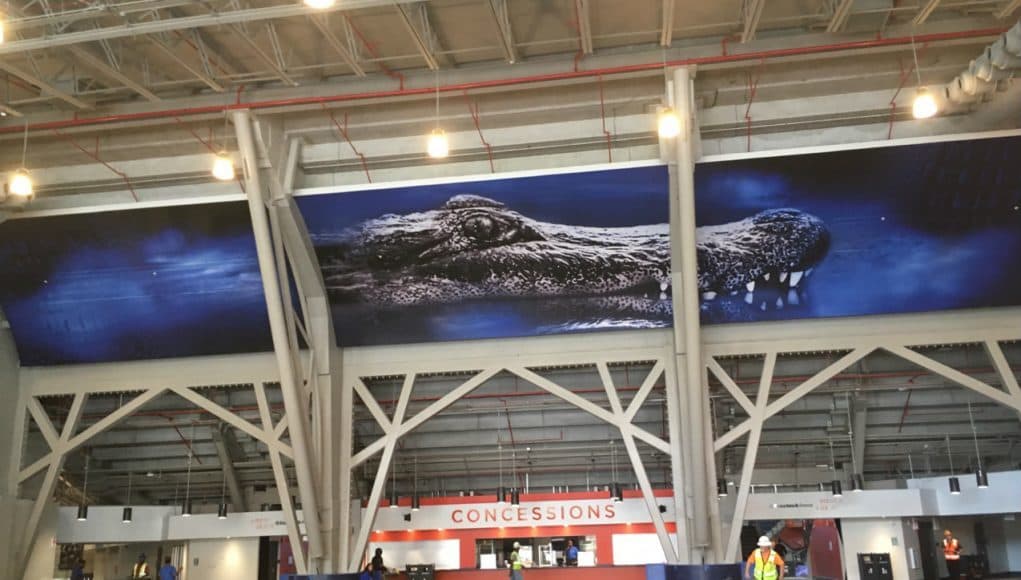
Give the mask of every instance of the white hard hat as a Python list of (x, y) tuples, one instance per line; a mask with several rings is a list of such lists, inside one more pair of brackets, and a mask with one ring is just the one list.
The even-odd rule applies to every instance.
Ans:
[(767, 547), (772, 547), (772, 543), (768, 536), (763, 535), (759, 539), (757, 545), (764, 548)]

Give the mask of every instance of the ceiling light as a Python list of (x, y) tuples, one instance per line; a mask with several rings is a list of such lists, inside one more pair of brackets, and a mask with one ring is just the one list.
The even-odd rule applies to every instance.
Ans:
[(0, 43), (4, 43), (4, 22), (2, 18), (0, 18)]
[(506, 503), (507, 496), (505, 487), (502, 486), (498, 488), (497, 495), (497, 503), (502, 505)]
[(839, 498), (843, 496), (842, 491), (842, 484), (840, 480), (833, 480), (831, 483), (831, 488), (833, 497)]
[(212, 174), (216, 179), (223, 181), (232, 181), (235, 177), (235, 171), (233, 161), (230, 156), (226, 151), (220, 151), (216, 156), (213, 163)]
[(976, 477), (977, 487), (980, 489), (987, 489), (989, 486), (989, 481), (987, 472), (982, 469), (978, 469), (976, 472)]
[(852, 477), (852, 492), (858, 493), (864, 491), (864, 485), (863, 476), (860, 474), (854, 474)]
[(191, 517), (193, 508), (190, 499), (184, 502), (182, 509), (182, 517)]
[(34, 189), (33, 182), (27, 170), (22, 168), (12, 173), (8, 184), (8, 190), (11, 195), (27, 198), (33, 195)]
[(936, 115), (938, 111), (938, 107), (934, 95), (924, 87), (918, 89), (912, 105), (912, 114), (915, 119), (923, 119), (930, 118)]
[(391, 495), (389, 501), (389, 506), (392, 510), (398, 508), (399, 502), (399, 497), (395, 490)]
[(949, 486), (951, 495), (960, 495), (961, 493), (960, 481), (959, 481), (958, 477), (954, 476), (949, 478)]
[(719, 498), (728, 497), (728, 482), (724, 479), (719, 479), (717, 482), (717, 493)]
[(131, 523), (133, 518), (133, 509), (130, 507), (124, 507), (122, 514), (122, 523), (127, 524)]
[(219, 504), (217, 517), (221, 520), (226, 520), (228, 516), (228, 504), (224, 502)]
[(304, 4), (309, 7), (315, 9), (321, 10), (326, 9), (331, 7), (335, 4), (335, 0), (304, 0)]
[(442, 129), (437, 128), (433, 130), (429, 136), (427, 143), (427, 152), (430, 158), (439, 159), (448, 157), (449, 153), (449, 141), (445, 133)]
[(662, 110), (658, 116), (658, 133), (661, 138), (674, 138), (679, 136), (681, 132), (681, 119), (673, 109), (668, 107)]

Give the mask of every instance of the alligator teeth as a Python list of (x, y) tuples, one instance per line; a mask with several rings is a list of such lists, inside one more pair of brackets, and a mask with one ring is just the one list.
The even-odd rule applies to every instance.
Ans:
[(738, 294), (738, 290), (734, 290), (729, 294), (732, 296), (736, 296)]
[(791, 287), (796, 287), (801, 280), (804, 272), (796, 271), (791, 273), (790, 284)]
[(710, 291), (708, 292), (703, 292), (702, 295), (702, 299), (707, 301), (711, 301), (715, 299), (718, 293)]
[(760, 310), (762, 311), (766, 311), (766, 303), (767, 302), (763, 301), (760, 306)]
[(788, 276), (788, 272), (781, 272), (779, 278), (780, 283), (785, 282)]
[(745, 303), (750, 305), (752, 304), (754, 299), (754, 294), (751, 292), (747, 292), (744, 297), (744, 301)]
[(670, 285), (666, 282), (660, 282), (660, 288), (661, 292), (666, 291), (669, 286)]
[(751, 281), (746, 284), (746, 288), (749, 293), (751, 293), (755, 291), (755, 287), (756, 285), (755, 281)]
[(783, 309), (784, 305), (783, 299), (780, 297), (778, 297), (775, 304), (777, 309)]
[(805, 271), (805, 276), (806, 278), (810, 276), (812, 273), (814, 269), (812, 268), (810, 268)]
[(771, 273), (768, 273), (768, 272), (764, 274), (763, 278), (765, 281), (769, 281), (771, 276)]
[(659, 298), (660, 300), (664, 300), (667, 298), (667, 294), (662, 292), (659, 294)]
[(791, 289), (787, 295), (787, 300), (788, 304), (796, 306), (800, 304), (800, 298), (795, 290)]

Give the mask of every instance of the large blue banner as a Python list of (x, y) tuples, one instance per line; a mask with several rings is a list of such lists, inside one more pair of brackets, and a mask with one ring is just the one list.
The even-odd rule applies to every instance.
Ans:
[[(298, 199), (322, 268), (341, 346), (388, 344), (666, 327), (672, 323), (667, 169), (661, 165), (303, 196)], [(1021, 136), (701, 163), (696, 167), (697, 237), (702, 320), (709, 324), (916, 312), (1021, 305)], [(264, 351), (271, 347), (246, 204), (237, 202), (12, 220), (0, 225), (0, 303), (11, 323), (23, 365), (41, 365)]]

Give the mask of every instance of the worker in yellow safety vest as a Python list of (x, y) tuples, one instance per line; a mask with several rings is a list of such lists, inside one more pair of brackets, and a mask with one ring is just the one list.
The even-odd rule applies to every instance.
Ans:
[(512, 551), (509, 556), (509, 560), (505, 562), (510, 569), (510, 580), (523, 580), (523, 563), (519, 554), (520, 546), (520, 542), (514, 542)]
[(767, 536), (761, 536), (758, 541), (758, 548), (751, 553), (747, 560), (744, 575), (745, 580), (752, 580), (752, 569), (754, 566), (754, 580), (784, 580), (784, 560), (773, 550), (772, 543)]

